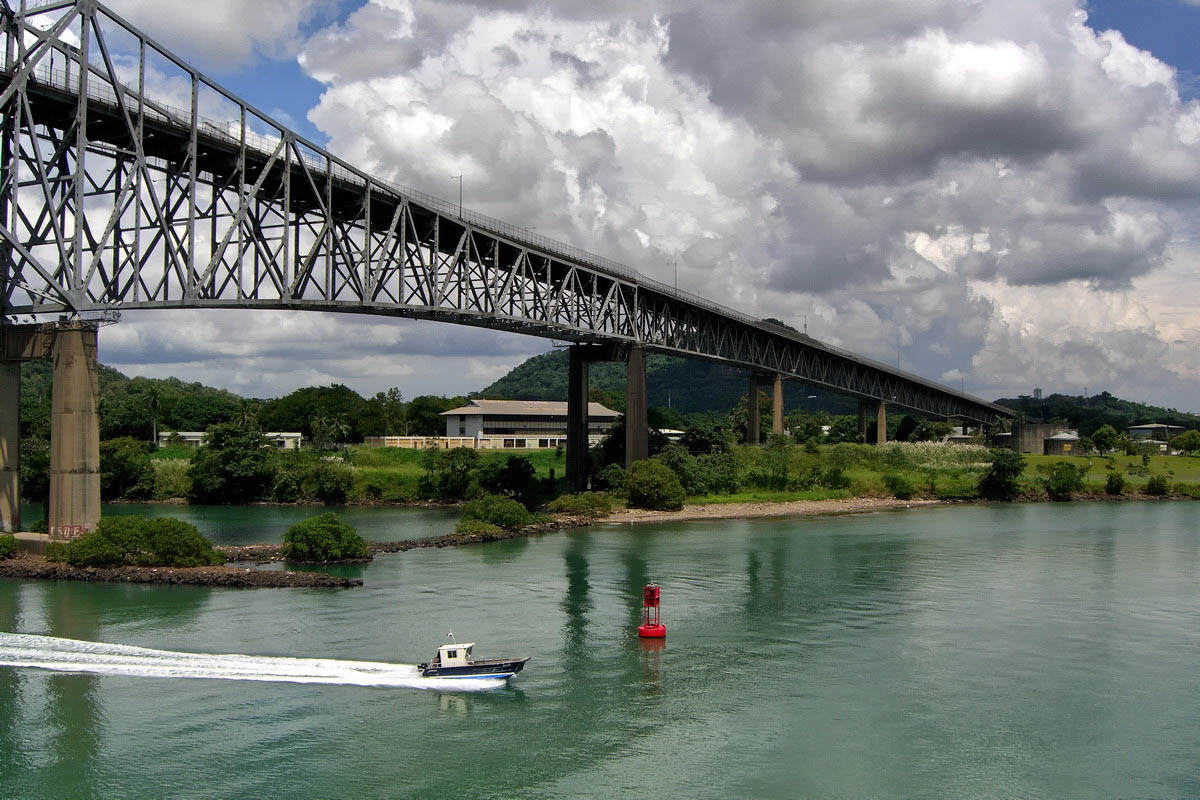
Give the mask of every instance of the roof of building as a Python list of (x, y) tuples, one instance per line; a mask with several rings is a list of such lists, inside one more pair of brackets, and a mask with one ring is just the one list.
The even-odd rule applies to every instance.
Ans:
[(1047, 438), (1048, 441), (1077, 441), (1081, 438), (1073, 432), (1069, 431), (1063, 431)]
[[(566, 416), (568, 411), (566, 402), (548, 401), (517, 401), (472, 399), (468, 405), (442, 412), (441, 416), (456, 415), (481, 415)], [(588, 402), (588, 417), (617, 417), (620, 413), (598, 403)]]
[(1177, 428), (1183, 430), (1184, 426), (1161, 423), (1149, 423), (1145, 424), (1127, 426), (1127, 430), (1153, 429), (1160, 428)]

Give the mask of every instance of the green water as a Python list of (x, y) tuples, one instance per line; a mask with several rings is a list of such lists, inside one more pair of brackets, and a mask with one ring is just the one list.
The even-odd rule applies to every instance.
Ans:
[[(532, 655), (533, 661), (509, 688), (476, 692), (237, 680), (58, 673), (0, 666), (0, 797), (688, 797), (705, 798), (1018, 797), (1022, 798), (1173, 797), (1200, 796), (1200, 503), (1161, 503), (949, 507), (853, 517), (596, 528), (458, 549), (436, 549), (383, 556), (361, 571), (366, 585), (354, 591), (244, 590), (0, 581), (0, 630), (203, 654), (232, 653), (414, 663), (429, 656), (449, 626), (483, 655)], [(661, 582), (668, 637), (662, 650), (646, 649), (634, 635), (643, 583)], [(153, 672), (154, 655), (122, 668)]]
[[(161, 503), (139, 504), (102, 504), (103, 516), (137, 515), (174, 517), (193, 524), (216, 545), (239, 545), (280, 542), (285, 531), (296, 522), (331, 510), (354, 527), (367, 541), (390, 541), (441, 536), (452, 532), (462, 509), (434, 507), (340, 506), (241, 506), (181, 505)], [(22, 521), (27, 526), (32, 526), (43, 517), (43, 508), (37, 505), (22, 504)]]

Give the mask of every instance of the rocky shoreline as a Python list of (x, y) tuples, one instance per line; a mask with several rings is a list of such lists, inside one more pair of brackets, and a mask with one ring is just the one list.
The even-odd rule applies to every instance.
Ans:
[[(386, 542), (368, 542), (370, 554), (403, 552), (416, 549), (439, 548), (523, 538), (544, 533), (590, 525), (606, 521), (575, 517), (563, 517), (553, 521), (529, 526), (515, 530), (502, 530), (489, 535), (452, 533), (437, 537)], [(213, 548), (223, 554), (229, 563), (254, 562), (258, 563), (283, 561), (281, 544), (257, 544), (241, 546), (217, 546)]]
[(40, 556), (25, 553), (0, 562), (0, 578), (14, 578), (155, 584), (206, 586), (237, 588), (348, 588), (361, 586), (363, 581), (317, 572), (262, 570), (225, 566), (195, 567), (146, 567), (132, 566), (110, 567), (75, 567), (65, 563), (49, 562)]

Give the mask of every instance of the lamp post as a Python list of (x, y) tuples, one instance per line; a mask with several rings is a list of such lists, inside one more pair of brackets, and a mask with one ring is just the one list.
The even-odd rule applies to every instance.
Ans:
[(452, 179), (456, 179), (459, 184), (459, 192), (458, 213), (460, 217), (462, 216), (463, 206), (463, 175), (460, 174), (455, 176), (451, 176)]

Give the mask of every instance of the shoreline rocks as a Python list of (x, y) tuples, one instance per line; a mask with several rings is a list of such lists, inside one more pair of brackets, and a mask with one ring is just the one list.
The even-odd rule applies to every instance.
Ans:
[(349, 588), (363, 585), (362, 581), (318, 572), (262, 570), (225, 566), (195, 567), (148, 567), (132, 566), (110, 567), (76, 567), (65, 563), (49, 562), (38, 556), (26, 554), (0, 562), (0, 578), (13, 578), (179, 585), (205, 586), (239, 588)]

